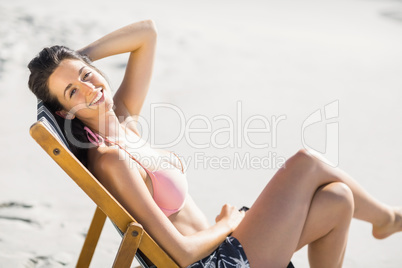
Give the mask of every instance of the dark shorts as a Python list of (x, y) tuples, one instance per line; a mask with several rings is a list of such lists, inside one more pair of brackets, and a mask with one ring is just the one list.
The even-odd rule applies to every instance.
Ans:
[(241, 268), (249, 268), (250, 266), (242, 246), (236, 238), (229, 236), (221, 244), (212, 254), (208, 256), (203, 259), (196, 262), (187, 267), (189, 268), (234, 268), (232, 267)]
[[(187, 267), (188, 268), (241, 268), (250, 268), (250, 266), (242, 246), (236, 238), (229, 236), (225, 240), (212, 254), (203, 259), (198, 261)], [(294, 268), (293, 264), (289, 262), (288, 268)]]

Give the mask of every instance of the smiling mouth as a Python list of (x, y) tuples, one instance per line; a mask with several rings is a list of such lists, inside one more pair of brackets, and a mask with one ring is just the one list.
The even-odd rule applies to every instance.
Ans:
[(104, 93), (102, 88), (94, 99), (89, 105), (90, 106), (92, 106), (97, 105), (103, 102), (104, 100)]

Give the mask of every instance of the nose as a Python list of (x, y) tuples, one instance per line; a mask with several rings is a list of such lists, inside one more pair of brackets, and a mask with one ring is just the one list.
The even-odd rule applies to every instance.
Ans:
[(87, 82), (83, 82), (81, 86), (82, 90), (85, 95), (89, 95), (93, 93), (94, 92), (95, 86), (91, 83)]

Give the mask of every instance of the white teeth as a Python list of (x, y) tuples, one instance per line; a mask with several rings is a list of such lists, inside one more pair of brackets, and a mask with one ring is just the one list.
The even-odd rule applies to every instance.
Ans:
[(103, 91), (100, 91), (95, 99), (91, 102), (90, 106), (94, 104), (101, 99), (102, 95), (103, 95), (102, 92)]

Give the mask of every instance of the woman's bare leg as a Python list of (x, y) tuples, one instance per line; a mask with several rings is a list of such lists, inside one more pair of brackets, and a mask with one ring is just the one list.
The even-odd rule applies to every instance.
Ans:
[[(352, 177), (342, 170), (333, 168), (325, 165), (329, 172), (334, 172), (334, 174), (352, 190), (354, 197), (355, 205), (354, 218), (356, 218), (371, 223), (373, 227), (372, 232), (373, 236), (378, 239), (386, 238), (396, 232), (402, 231), (402, 207), (392, 207), (379, 201), (373, 197), (355, 181)], [(320, 157), (318, 156), (313, 156), (321, 162)]]
[(381, 225), (377, 225), (373, 224), (373, 227), (372, 232), (374, 237), (378, 239), (383, 239), (395, 233), (396, 232), (402, 231), (402, 208), (400, 207), (392, 207), (391, 210), (391, 215), (388, 220), (389, 221), (385, 221), (385, 223)]
[(287, 161), (284, 166), (275, 174), (246, 215), (244, 219), (233, 234), (243, 245), (253, 267), (257, 267), (268, 264), (272, 267), (285, 267), (298, 246), (314, 194), (320, 186), (333, 182), (343, 182), (352, 190), (355, 206), (354, 217), (371, 222), (375, 226), (383, 226), (393, 218), (395, 214), (391, 208), (377, 201), (369, 195), (349, 176), (338, 169), (335, 169), (302, 150)]
[(337, 182), (328, 184), (319, 188), (313, 198), (311, 205), (297, 248), (297, 250), (308, 244), (309, 261), (311, 268), (318, 267), (324, 267), (328, 268), (335, 267), (342, 267), (348, 236), (350, 223), (352, 219), (354, 207), (353, 195), (349, 187), (342, 183)]

